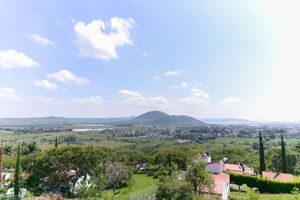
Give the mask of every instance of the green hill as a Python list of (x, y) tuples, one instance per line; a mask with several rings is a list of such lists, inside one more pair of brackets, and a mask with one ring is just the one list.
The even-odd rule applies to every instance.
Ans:
[(201, 125), (205, 124), (205, 123), (194, 118), (188, 116), (182, 115), (169, 115), (163, 112), (159, 111), (150, 111), (138, 116), (131, 120), (129, 121), (134, 125), (142, 125), (161, 126), (192, 126)]

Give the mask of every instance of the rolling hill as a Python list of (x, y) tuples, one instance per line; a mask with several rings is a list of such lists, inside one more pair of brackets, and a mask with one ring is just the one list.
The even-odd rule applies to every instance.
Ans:
[(134, 119), (128, 121), (134, 125), (140, 125), (159, 126), (191, 126), (202, 125), (206, 123), (191, 117), (183, 115), (169, 115), (163, 112), (159, 111), (151, 111), (143, 114), (134, 118)]

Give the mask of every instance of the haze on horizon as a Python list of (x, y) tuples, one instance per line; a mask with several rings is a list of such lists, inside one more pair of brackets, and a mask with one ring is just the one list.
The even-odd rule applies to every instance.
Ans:
[(44, 1), (32, 0), (26, 1), (0, 0), (0, 23), (1, 27), (0, 48), (0, 117), (27, 117), (50, 116), (77, 117), (119, 117), (137, 115), (150, 110), (159, 110), (172, 114), (186, 114), (197, 118), (216, 117), (223, 118), (228, 117), (252, 119), (283, 120), (300, 120), (300, 115), (300, 36), (300, 2), (296, 0), (281, 1), (277, 0), (221, 1), (189, 1), (183, 2), (178, 0), (150, 1), (130, 0), (126, 1), (108, 0), (98, 1), (94, 0), (84, 1)]

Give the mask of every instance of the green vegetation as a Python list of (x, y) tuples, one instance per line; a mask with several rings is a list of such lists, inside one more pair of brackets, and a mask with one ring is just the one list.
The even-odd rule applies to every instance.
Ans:
[(14, 185), (14, 196), (18, 197), (20, 192), (20, 177), (21, 173), (20, 160), (20, 145), (18, 145), (17, 156), (17, 158), (15, 170)]
[(102, 197), (104, 199), (109, 199), (114, 198), (114, 200), (128, 200), (131, 194), (132, 195), (140, 195), (144, 196), (149, 195), (150, 190), (150, 194), (157, 191), (154, 186), (154, 191), (153, 190), (153, 186), (157, 185), (158, 183), (158, 179), (154, 179), (153, 177), (143, 174), (133, 174), (129, 184), (126, 188), (122, 188), (121, 187), (115, 196), (112, 189), (104, 191)]
[[(258, 199), (259, 200), (283, 200), (281, 199), (288, 200), (296, 200), (300, 199), (300, 198), (299, 194), (258, 194), (256, 195)], [(232, 192), (231, 191), (229, 200), (249, 200), (249, 194), (242, 192)]]
[(193, 162), (191, 166), (188, 168), (186, 178), (187, 180), (190, 184), (195, 195), (196, 194), (198, 196), (200, 192), (204, 190), (208, 190), (208, 192), (211, 192), (213, 188), (214, 183), (210, 173), (205, 169), (206, 164), (204, 162), (200, 161), (198, 162)]
[(285, 145), (282, 133), (281, 135), (281, 157), (282, 171), (283, 173), (287, 173), (288, 172), (287, 165), (287, 161), (286, 154)]
[[(38, 130), (34, 127), (22, 126), (5, 128), (0, 134), (4, 141), (3, 154), (3, 167), (5, 172), (14, 172), (18, 155), (17, 143), (20, 143), (20, 164), (24, 173), (21, 173), (21, 185), (26, 187), (31, 194), (38, 195), (51, 192), (56, 193), (62, 193), (63, 197), (76, 198), (117, 199), (144, 199), (148, 197), (152, 197), (157, 193), (162, 200), (170, 196), (174, 199), (199, 199), (201, 195), (195, 186), (209, 189), (211, 181), (209, 174), (204, 170), (205, 166), (202, 162), (196, 164), (192, 161), (202, 152), (207, 150), (214, 160), (220, 160), (227, 157), (229, 163), (242, 163), (249, 167), (253, 167), (257, 173), (264, 170), (282, 171), (281, 148), (282, 144), (280, 134), (284, 132), (287, 171), (295, 175), (295, 183), (289, 184), (268, 181), (257, 177), (232, 177), (238, 186), (245, 183), (252, 188), (258, 188), (261, 194), (257, 194), (254, 190), (249, 190), (245, 193), (233, 193), (233, 197), (237, 195), (245, 195), (254, 199), (263, 196), (265, 192), (294, 192), (295, 188), (299, 186), (297, 175), (300, 175), (300, 145), (296, 133), (300, 128), (284, 128), (262, 127), (257, 139), (257, 127), (237, 126), (203, 125), (192, 127), (171, 127), (135, 126), (110, 126), (103, 130), (103, 125), (88, 125), (93, 129), (87, 129), (82, 125), (64, 125), (60, 127), (47, 126), (46, 130), (39, 126)], [(72, 130), (75, 126), (79, 130)]]
[(259, 171), (261, 175), (262, 173), (262, 172), (266, 170), (265, 161), (264, 149), (262, 137), (261, 132), (261, 130), (259, 130), (259, 150), (260, 162)]
[(244, 185), (244, 184), (251, 188), (256, 188), (258, 189), (260, 193), (291, 193), (296, 189), (300, 189), (300, 182), (282, 182), (265, 179), (257, 176), (241, 175), (243, 174), (230, 173), (230, 182), (239, 186)]

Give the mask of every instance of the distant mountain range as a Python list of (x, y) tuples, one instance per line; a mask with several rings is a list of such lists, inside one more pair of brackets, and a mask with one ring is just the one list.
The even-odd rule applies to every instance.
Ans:
[(256, 125), (260, 124), (275, 125), (285, 125), (283, 124), (292, 125), (300, 125), (300, 121), (253, 121), (245, 119), (235, 118), (206, 118), (199, 120), (189, 116), (183, 115), (170, 115), (166, 113), (159, 111), (151, 111), (140, 115), (136, 117), (132, 116), (133, 117), (99, 118), (70, 118), (51, 116), (47, 117), (27, 118), (0, 118), (0, 126), (43, 126), (47, 125), (51, 126), (68, 125), (98, 125), (103, 124), (107, 125), (132, 126), (199, 126), (207, 124), (230, 125)]
[(85, 124), (105, 124), (134, 119), (133, 118), (135, 117), (114, 118), (72, 118), (58, 117), (50, 116), (52, 117), (47, 117), (27, 118), (0, 118), (0, 125), (66, 125)]
[(206, 118), (201, 120), (205, 122), (205, 123), (214, 124), (252, 124), (257, 123), (256, 121), (246, 120), (247, 119), (231, 118)]
[(183, 115), (169, 115), (163, 112), (159, 111), (150, 111), (136, 117), (114, 118), (72, 118), (56, 117), (50, 116), (52, 117), (30, 118), (0, 118), (0, 125), (4, 126), (5, 125), (28, 125), (26, 126), (33, 125), (31, 126), (38, 125), (63, 125), (94, 124), (98, 124), (117, 125), (121, 126), (124, 125), (129, 126), (127, 125), (134, 126), (193, 126), (202, 125), (206, 123), (191, 117)]

